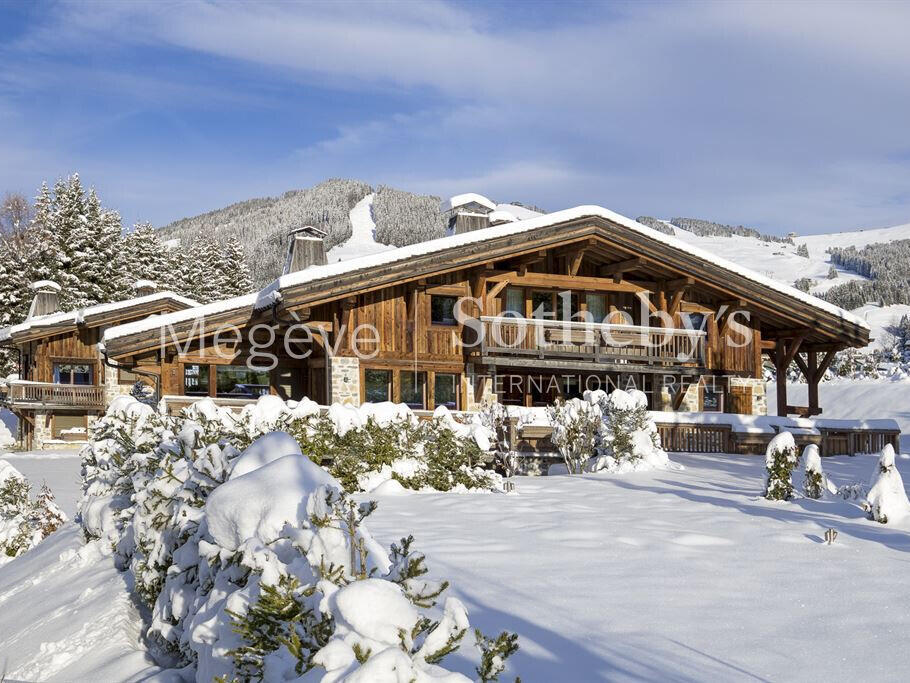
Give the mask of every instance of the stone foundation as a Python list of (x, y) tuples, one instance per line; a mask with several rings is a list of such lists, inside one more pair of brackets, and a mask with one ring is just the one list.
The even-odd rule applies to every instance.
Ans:
[(468, 364), (467, 371), (463, 377), (464, 388), (467, 398), (463, 409), (467, 411), (479, 411), (485, 403), (497, 402), (497, 397), (493, 390), (493, 382), (492, 377), (488, 374), (475, 374), (475, 366), (472, 364)]
[(355, 357), (335, 357), (329, 359), (329, 368), (331, 384), (331, 395), (328, 403), (339, 403), (358, 407), (361, 403), (360, 368), (360, 360)]

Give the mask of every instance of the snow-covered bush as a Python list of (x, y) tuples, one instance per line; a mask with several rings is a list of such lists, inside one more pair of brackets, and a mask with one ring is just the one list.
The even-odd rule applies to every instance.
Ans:
[(575, 398), (565, 401), (557, 397), (556, 403), (547, 407), (547, 414), (552, 428), (551, 441), (563, 457), (569, 474), (579, 474), (583, 472), (586, 463), (594, 456), (599, 432), (602, 424), (602, 416), (598, 406), (587, 401)]
[(877, 466), (875, 482), (870, 489), (863, 504), (863, 508), (868, 514), (869, 518), (884, 524), (900, 520), (910, 515), (910, 505), (901, 476), (895, 465), (895, 453), (893, 447), (889, 444), (882, 449)]
[[(168, 652), (195, 680), (291, 680), (308, 673), (323, 681), (358, 680), (469, 680), (440, 667), (446, 655), (458, 650), (470, 626), (465, 608), (456, 598), (446, 598), (441, 613), (433, 609), (448, 583), (428, 580), (424, 557), (413, 550), (409, 535), (387, 553), (371, 536), (363, 521), (375, 508), (375, 503), (354, 503), (342, 490), (342, 484), (300, 451), (298, 442), (287, 433), (270, 432), (252, 441), (242, 452), (232, 445), (230, 428), (217, 435), (222, 418), (203, 402), (186, 412), (203, 420), (157, 415), (148, 407), (124, 396), (113, 403), (83, 454), (86, 478), (79, 515), (87, 536), (107, 539), (113, 548), (119, 567), (131, 573), (137, 595), (151, 612), (146, 637)], [(514, 635), (504, 633), (494, 640), (478, 636), (482, 668), (493, 681), (503, 658), (514, 650)], [(242, 419), (249, 428), (260, 418), (285, 419), (265, 410)]]
[(766, 464), (766, 475), (764, 495), (768, 500), (790, 500), (793, 496), (792, 472), (798, 463), (799, 457), (793, 435), (789, 432), (784, 431), (777, 435), (770, 441), (766, 450), (765, 460)]
[(803, 451), (805, 462), (804, 495), (809, 498), (814, 499), (818, 499), (822, 498), (827, 487), (827, 482), (825, 474), (822, 468), (820, 455), (818, 447), (814, 444), (808, 444)]
[[(512, 447), (511, 431), (512, 427), (512, 418), (507, 407), (497, 401), (486, 401), (478, 413), (480, 424), (485, 427), (492, 441), (496, 468), (507, 477), (511, 477), (519, 471), (520, 463), (518, 453)], [(515, 429), (519, 427), (521, 423), (520, 417), (516, 416)]]
[(30, 499), (31, 485), (25, 477), (6, 461), (0, 459), (0, 565), (34, 547), (66, 521), (66, 516), (57, 505), (50, 489), (44, 484), (35, 500)]

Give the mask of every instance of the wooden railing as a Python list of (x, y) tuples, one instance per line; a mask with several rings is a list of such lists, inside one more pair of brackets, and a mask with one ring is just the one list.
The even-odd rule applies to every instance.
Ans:
[(716, 453), (728, 453), (733, 451), (731, 440), (732, 431), (730, 426), (726, 425), (678, 424), (658, 424), (657, 427), (663, 449), (672, 452)]
[(481, 353), (487, 356), (526, 356), (540, 358), (578, 358), (595, 362), (641, 362), (703, 366), (705, 355), (705, 333), (699, 330), (574, 322), (506, 317), (482, 317), (483, 333)]
[(6, 402), (12, 405), (25, 405), (86, 408), (104, 408), (104, 388), (100, 386), (45, 383), (18, 381), (14, 381), (9, 384), (6, 394)]

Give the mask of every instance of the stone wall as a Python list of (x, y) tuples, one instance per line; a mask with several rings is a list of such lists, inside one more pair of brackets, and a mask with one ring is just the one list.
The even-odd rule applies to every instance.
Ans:
[(463, 409), (467, 411), (475, 411), (480, 410), (483, 404), (497, 401), (496, 395), (493, 390), (493, 384), (492, 377), (488, 374), (476, 374), (474, 364), (469, 363), (466, 368), (467, 372), (463, 376), (464, 387), (467, 398)]
[(119, 384), (118, 369), (102, 364), (102, 368), (104, 373), (104, 407), (109, 406), (114, 399), (122, 395), (130, 395), (132, 388), (132, 384)]
[(334, 356), (329, 359), (329, 367), (331, 383), (331, 395), (328, 402), (355, 406), (359, 406), (361, 402), (360, 369), (360, 360), (355, 357), (342, 357)]
[(752, 415), (767, 415), (767, 400), (765, 383), (763, 379), (756, 378), (729, 377), (729, 383), (730, 387), (738, 386), (743, 387), (752, 387)]

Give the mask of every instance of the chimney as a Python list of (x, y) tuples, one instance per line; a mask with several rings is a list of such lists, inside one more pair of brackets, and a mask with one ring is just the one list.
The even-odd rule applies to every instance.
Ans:
[(47, 280), (42, 280), (31, 283), (28, 287), (35, 292), (28, 314), (27, 319), (31, 319), (37, 317), (51, 314), (57, 312), (59, 308), (59, 293), (61, 288), (57, 283)]
[(440, 211), (447, 220), (448, 229), (447, 234), (460, 234), (488, 227), (491, 225), (490, 214), (496, 211), (496, 204), (485, 196), (474, 193), (465, 193), (440, 202)]
[(303, 270), (311, 266), (325, 265), (327, 261), (324, 240), (327, 233), (311, 226), (305, 226), (290, 231), (288, 236), (289, 240), (287, 256), (283, 273), (286, 274)]
[(148, 296), (156, 293), (158, 288), (157, 284), (155, 282), (145, 279), (141, 279), (135, 281), (132, 285), (133, 295), (138, 298), (139, 297)]

